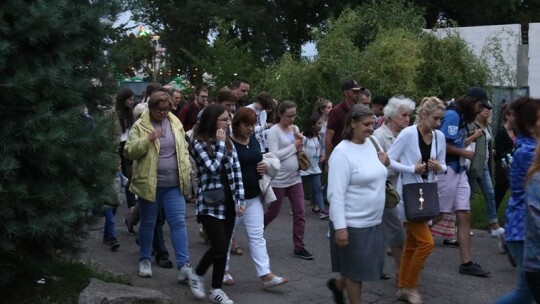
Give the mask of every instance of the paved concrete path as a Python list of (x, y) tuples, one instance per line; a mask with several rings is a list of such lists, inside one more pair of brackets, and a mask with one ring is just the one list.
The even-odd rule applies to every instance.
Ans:
[[(231, 273), (237, 284), (233, 286), (224, 286), (224, 290), (235, 303), (242, 304), (309, 303), (333, 303), (330, 291), (326, 288), (325, 281), (335, 276), (330, 269), (329, 242), (327, 236), (328, 221), (320, 220), (316, 214), (311, 213), (309, 204), (306, 203), (306, 225), (305, 240), (306, 248), (315, 256), (315, 260), (307, 261), (293, 257), (292, 232), (292, 220), (289, 203), (284, 203), (280, 215), (266, 230), (265, 235), (271, 260), (271, 270), (278, 275), (288, 277), (291, 282), (269, 291), (263, 290), (260, 280), (256, 275), (249, 253), (244, 229), (240, 228), (235, 234), (244, 252), (244, 256), (231, 256)], [(491, 278), (472, 277), (458, 274), (459, 260), (459, 250), (441, 246), (441, 240), (437, 238), (435, 250), (429, 258), (422, 275), (420, 289), (426, 303), (444, 304), (448, 303), (473, 304), (493, 303), (497, 297), (509, 291), (515, 286), (516, 270), (510, 266), (504, 255), (498, 253), (497, 240), (490, 237), (486, 231), (475, 230), (472, 239), (474, 260), (485, 268), (491, 271)], [(116, 229), (121, 246), (118, 252), (111, 252), (108, 247), (102, 244), (102, 222), (92, 230), (89, 238), (85, 244), (86, 250), (81, 259), (97, 264), (101, 269), (121, 274), (130, 279), (133, 285), (159, 290), (172, 297), (178, 303), (208, 303), (208, 301), (198, 301), (192, 295), (188, 286), (176, 282), (177, 270), (173, 269), (163, 269), (153, 263), (153, 277), (145, 279), (138, 276), (138, 247), (135, 243), (135, 235), (129, 235), (123, 223), (127, 210), (127, 206), (120, 206), (116, 219)], [(385, 271), (392, 276), (391, 280), (364, 283), (363, 291), (363, 303), (401, 303), (395, 300), (395, 269), (392, 258), (387, 256)], [(196, 265), (207, 247), (198, 236), (198, 228), (193, 205), (187, 205), (187, 218), (190, 260), (192, 265)], [(206, 289), (210, 286), (211, 269), (206, 276)], [(169, 239), (168, 225), (164, 225), (166, 239)], [(169, 254), (173, 255), (172, 247), (168, 241)]]

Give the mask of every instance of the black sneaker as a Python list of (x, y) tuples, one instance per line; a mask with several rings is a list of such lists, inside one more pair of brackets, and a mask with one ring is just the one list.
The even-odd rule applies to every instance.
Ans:
[(160, 267), (165, 268), (173, 268), (173, 264), (171, 260), (167, 259), (162, 259), (160, 260), (156, 260), (156, 262)]
[(117, 251), (120, 246), (121, 245), (117, 242), (113, 243), (110, 246), (110, 250), (113, 251)]
[(294, 252), (294, 256), (300, 258), (307, 260), (313, 260), (314, 258), (312, 254), (307, 251), (307, 250), (303, 248), (303, 249), (300, 250), (296, 252)]
[(112, 245), (116, 243), (118, 243), (118, 242), (117, 238), (113, 237), (109, 238), (104, 237), (103, 240), (103, 244), (108, 245)]
[(485, 277), (489, 277), (490, 273), (489, 271), (482, 269), (482, 268), (479, 264), (475, 263), (471, 263), (470, 265), (466, 266), (465, 264), (461, 264), (459, 268), (459, 273), (462, 274), (474, 276)]
[(445, 239), (442, 244), (443, 246), (455, 248), (459, 248), (459, 242), (456, 240), (449, 240)]

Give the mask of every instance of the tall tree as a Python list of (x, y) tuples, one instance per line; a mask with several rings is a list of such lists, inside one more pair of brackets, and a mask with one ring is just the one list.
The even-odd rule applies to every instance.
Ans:
[(116, 167), (113, 141), (108, 124), (99, 124), (92, 130), (93, 122), (83, 114), (83, 106), (98, 99), (105, 103), (105, 78), (101, 77), (100, 70), (104, 64), (103, 52), (104, 32), (100, 18), (105, 17), (114, 2), (103, 0), (5, 0), (0, 3), (0, 120), (0, 223), (0, 257), (2, 268), (0, 275), (0, 290), (2, 301), (7, 301), (18, 292), (31, 293), (36, 289), (27, 285), (44, 276), (44, 269), (53, 256), (77, 249), (91, 219), (88, 212), (111, 198), (112, 180)]

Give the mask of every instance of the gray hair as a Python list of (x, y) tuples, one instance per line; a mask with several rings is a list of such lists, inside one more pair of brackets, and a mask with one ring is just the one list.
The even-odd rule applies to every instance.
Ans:
[(411, 99), (407, 97), (401, 96), (395, 96), (391, 98), (390, 99), (387, 105), (383, 108), (384, 116), (386, 119), (395, 117), (396, 116), (403, 110), (414, 111), (414, 110), (416, 106), (415, 102)]
[(146, 103), (140, 103), (136, 105), (133, 111), (133, 113), (135, 120), (139, 119), (146, 110), (147, 112), (148, 106), (148, 104)]
[(345, 122), (344, 129), (342, 134), (342, 138), (347, 140), (351, 140), (353, 136), (353, 130), (350, 124), (366, 117), (373, 117), (373, 112), (368, 106), (361, 104), (355, 104), (350, 109)]

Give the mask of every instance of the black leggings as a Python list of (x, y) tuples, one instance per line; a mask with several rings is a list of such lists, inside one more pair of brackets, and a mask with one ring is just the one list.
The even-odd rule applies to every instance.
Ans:
[(229, 245), (232, 235), (235, 223), (235, 209), (234, 205), (230, 206), (228, 205), (226, 209), (224, 221), (215, 217), (207, 215), (202, 215), (198, 217), (211, 243), (211, 247), (206, 251), (195, 270), (197, 275), (203, 276), (211, 265), (213, 264), (212, 282), (212, 289), (221, 289), (225, 270)]
[(530, 290), (536, 302), (536, 303), (540, 303), (540, 272), (525, 272), (527, 282)]

